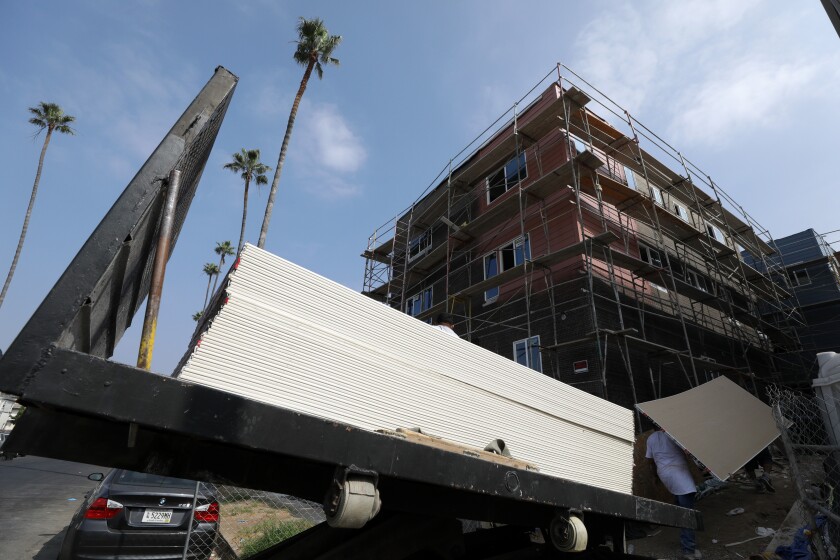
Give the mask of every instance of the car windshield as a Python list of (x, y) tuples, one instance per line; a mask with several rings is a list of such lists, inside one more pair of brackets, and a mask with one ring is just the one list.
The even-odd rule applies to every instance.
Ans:
[(131, 485), (141, 485), (165, 487), (188, 487), (196, 483), (186, 479), (168, 477), (152, 474), (124, 470), (119, 472), (115, 480), (116, 483)]

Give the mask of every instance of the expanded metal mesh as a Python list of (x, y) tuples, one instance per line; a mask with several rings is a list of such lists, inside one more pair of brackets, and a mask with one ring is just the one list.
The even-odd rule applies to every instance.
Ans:
[[(173, 251), (182, 227), (195, 194), (207, 160), (214, 144), (234, 91), (230, 91), (208, 116), (203, 113), (191, 124), (185, 135), (186, 144), (180, 157), (174, 168), (181, 170), (181, 181), (175, 213), (170, 251)], [(145, 266), (142, 281), (142, 286), (148, 286), (150, 279), (157, 249), (155, 244), (150, 250)], [(160, 223), (155, 226), (154, 238), (157, 238)]]
[(796, 485), (799, 499), (795, 506), (798, 510), (806, 536), (811, 536), (811, 546), (821, 560), (836, 558), (840, 544), (840, 396), (830, 387), (812, 392), (796, 392), (776, 387), (769, 387), (768, 392), (776, 421), (781, 433), (781, 439), (790, 463), (790, 472)]
[(199, 483), (199, 495), (212, 496), (218, 504), (218, 521), (215, 531), (191, 531), (189, 542), (184, 558), (227, 560), (246, 559), (324, 521), (325, 517), (321, 505), (287, 495), (223, 485)]

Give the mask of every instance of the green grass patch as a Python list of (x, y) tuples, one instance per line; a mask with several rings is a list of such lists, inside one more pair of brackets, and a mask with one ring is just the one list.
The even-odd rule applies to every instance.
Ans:
[(294, 518), (282, 520), (267, 519), (248, 529), (246, 534), (242, 535), (241, 558), (245, 559), (289, 538), (313, 526), (315, 523), (307, 520)]

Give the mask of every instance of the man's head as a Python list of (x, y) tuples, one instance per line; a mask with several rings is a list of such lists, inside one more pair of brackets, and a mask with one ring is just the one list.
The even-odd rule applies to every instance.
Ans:
[(455, 322), (453, 316), (447, 313), (442, 313), (437, 316), (436, 320), (436, 324), (441, 325), (449, 326), (450, 328), (454, 326)]

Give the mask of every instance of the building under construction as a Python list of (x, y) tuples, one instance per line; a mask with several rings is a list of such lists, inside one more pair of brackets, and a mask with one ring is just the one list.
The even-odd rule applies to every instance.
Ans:
[(797, 332), (804, 324), (772, 236), (706, 174), (675, 149), (567, 67), (558, 65), (527, 95), (451, 161), (414, 204), (374, 232), (365, 251), (364, 293), (425, 321), (445, 310), (456, 317), (458, 335), (560, 380), (628, 407), (636, 403), (673, 394), (725, 374), (756, 392), (762, 382), (803, 383), (810, 379), (810, 365), (802, 362)]

